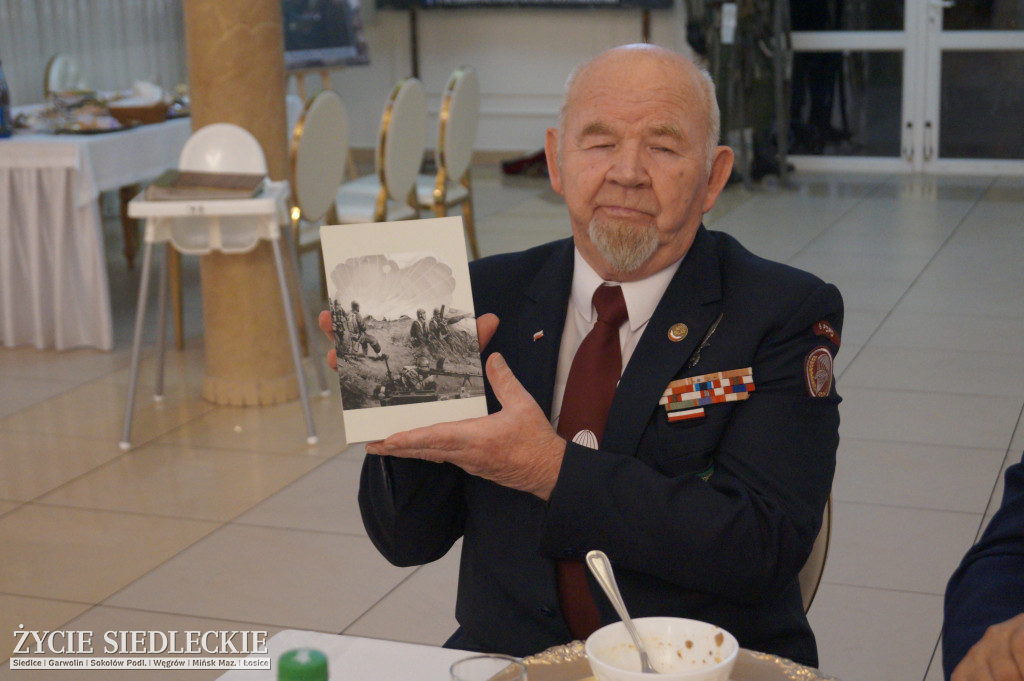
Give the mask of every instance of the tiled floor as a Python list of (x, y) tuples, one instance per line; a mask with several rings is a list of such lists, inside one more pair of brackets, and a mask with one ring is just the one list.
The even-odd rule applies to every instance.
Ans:
[[(197, 266), (186, 259), (187, 348), (170, 356), (167, 401), (158, 406), (141, 396), (135, 428), (137, 448), (125, 454), (118, 447), (138, 272), (126, 270), (115, 225), (110, 225), (107, 245), (117, 344), (115, 352), (0, 349), (0, 661), (10, 657), (14, 629), (149, 630), (301, 628), (438, 644), (452, 631), (458, 550), (435, 564), (413, 569), (394, 568), (381, 559), (362, 530), (355, 499), (361, 456), (359, 447), (345, 448), (337, 394), (313, 404), (321, 445), (307, 448), (298, 403), (255, 410), (214, 406), (198, 399), (203, 350)], [(824, 671), (846, 681), (938, 681), (941, 676), (937, 650), (944, 583), (1001, 495), (1000, 472), (1024, 450), (1024, 277), (1019, 272), (1024, 246), (1024, 178), (943, 178), (797, 174), (795, 190), (765, 182), (752, 191), (730, 186), (706, 223), (734, 234), (755, 251), (815, 272), (841, 287), (848, 307), (838, 364), (842, 422), (835, 496), (834, 538), (822, 586), (811, 611)], [(540, 179), (502, 178), (492, 165), (476, 170), (475, 184), (480, 250), (488, 254), (527, 246), (569, 234), (560, 199)], [(3, 666), (0, 678), (43, 679), (45, 674), (11, 670)], [(307, 294), (315, 296), (315, 256), (308, 256)], [(218, 675), (191, 670), (180, 678), (201, 681)], [(142, 380), (152, 385), (152, 343)]]

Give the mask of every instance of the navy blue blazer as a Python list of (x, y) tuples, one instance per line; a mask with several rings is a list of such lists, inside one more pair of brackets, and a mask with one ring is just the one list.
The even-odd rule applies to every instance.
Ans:
[(1008, 620), (1024, 612), (1024, 457), (1021, 462), (1011, 466), (1006, 470), (1004, 492), (1000, 507), (989, 523), (980, 540), (968, 551), (947, 585), (942, 639), (944, 672), (947, 679), (972, 646), (981, 639), (988, 627)]
[[(838, 350), (844, 310), (838, 289), (807, 273), (754, 256), (730, 236), (701, 229), (666, 291), (624, 371), (611, 407), (600, 451), (568, 443), (557, 483), (548, 502), (467, 474), (452, 465), (368, 455), (363, 468), (359, 499), (367, 533), (384, 556), (395, 565), (417, 565), (441, 558), (460, 536), (463, 540), (456, 613), (460, 628), (448, 645), (524, 656), (572, 640), (559, 608), (555, 570), (557, 559), (581, 559), (590, 549), (601, 549), (611, 557), (625, 602), (636, 616), (675, 615), (713, 622), (732, 632), (742, 645), (817, 666), (816, 645), (801, 604), (797, 575), (812, 548), (831, 487), (838, 441), (838, 398), (833, 381), (819, 398), (810, 395), (807, 357)], [(490, 257), (470, 263), (476, 314), (495, 313), (501, 322), (484, 355), (500, 351), (517, 377), (550, 417), (554, 377), (572, 280), (573, 248), (571, 238), (518, 253)], [(703, 418), (671, 423), (658, 399), (673, 379), (752, 366), (756, 389), (746, 401), (709, 405)], [(604, 623), (618, 619), (598, 586), (590, 582)], [(683, 322), (689, 330), (682, 342), (669, 339), (669, 328)], [(718, 318), (719, 324), (693, 362), (704, 337)], [(501, 409), (488, 387), (489, 410)]]

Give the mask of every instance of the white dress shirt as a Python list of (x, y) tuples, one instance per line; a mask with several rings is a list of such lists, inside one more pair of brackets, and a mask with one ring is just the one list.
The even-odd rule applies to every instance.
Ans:
[(568, 376), (574, 356), (583, 339), (596, 324), (596, 311), (592, 304), (593, 295), (598, 287), (605, 284), (621, 286), (629, 318), (620, 328), (620, 344), (624, 371), (650, 319), (682, 261), (682, 257), (671, 265), (640, 281), (628, 282), (604, 282), (575, 248), (572, 286), (559, 353), (553, 394), (551, 423), (556, 430)]

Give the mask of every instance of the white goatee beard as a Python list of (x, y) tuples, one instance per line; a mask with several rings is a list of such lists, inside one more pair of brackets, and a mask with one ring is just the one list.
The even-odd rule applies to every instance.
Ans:
[(615, 271), (625, 274), (633, 273), (645, 265), (658, 249), (658, 234), (653, 224), (643, 225), (617, 220), (601, 220), (595, 217), (591, 221), (588, 228), (588, 236), (599, 252)]

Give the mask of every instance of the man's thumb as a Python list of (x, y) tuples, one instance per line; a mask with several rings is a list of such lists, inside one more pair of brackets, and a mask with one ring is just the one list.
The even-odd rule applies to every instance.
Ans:
[(487, 359), (486, 370), (487, 376), (496, 397), (504, 408), (525, 394), (525, 390), (513, 373), (500, 353), (495, 352)]

